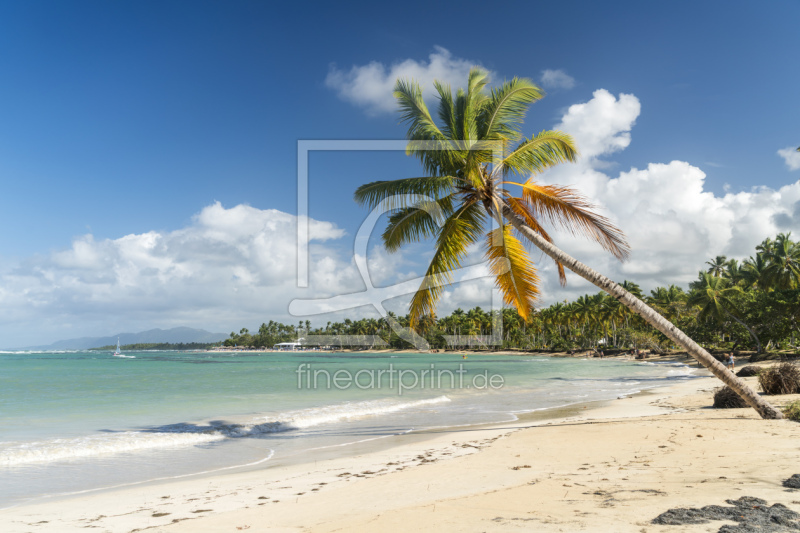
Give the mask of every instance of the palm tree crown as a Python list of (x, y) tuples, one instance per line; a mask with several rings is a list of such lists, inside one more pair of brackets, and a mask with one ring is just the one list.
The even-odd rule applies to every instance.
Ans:
[[(397, 251), (403, 244), (435, 237), (435, 251), (423, 283), (413, 297), (410, 307), (411, 325), (417, 325), (422, 317), (433, 313), (444, 286), (452, 281), (451, 272), (460, 266), (470, 246), (482, 242), (493, 275), (507, 305), (514, 305), (523, 319), (529, 319), (538, 293), (538, 276), (527, 252), (504, 217), (504, 209), (509, 209), (547, 242), (553, 241), (542, 225), (546, 223), (592, 238), (621, 261), (628, 256), (629, 247), (622, 233), (608, 219), (595, 213), (594, 206), (573, 189), (537, 183), (531, 177), (554, 165), (576, 159), (577, 151), (570, 136), (560, 131), (545, 131), (527, 138), (521, 133), (520, 127), (528, 107), (543, 97), (543, 92), (528, 79), (515, 78), (490, 91), (486, 73), (474, 67), (469, 73), (467, 89), (459, 89), (454, 97), (449, 86), (434, 82), (439, 101), (437, 121), (432, 117), (423, 99), (421, 87), (413, 81), (397, 80), (394, 94), (398, 101), (404, 122), (409, 125), (407, 153), (421, 159), (426, 176), (370, 183), (359, 187), (355, 194), (356, 201), (372, 208), (382, 207), (391, 213), (382, 239), (388, 251)], [(565, 283), (564, 267), (556, 261), (561, 283)]]

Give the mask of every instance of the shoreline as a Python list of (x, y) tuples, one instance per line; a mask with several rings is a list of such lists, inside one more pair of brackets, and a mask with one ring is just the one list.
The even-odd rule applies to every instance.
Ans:
[[(797, 510), (800, 493), (778, 501), (780, 482), (759, 471), (771, 466), (754, 461), (748, 477), (718, 476), (711, 486), (714, 472), (731, 468), (727, 461), (711, 461), (713, 447), (682, 456), (682, 460), (655, 468), (662, 450), (681, 445), (705, 445), (723, 436), (743, 441), (744, 453), (751, 453), (748, 438), (764, 438), (767, 429), (780, 438), (764, 449), (767, 464), (783, 458), (786, 478), (795, 472), (785, 465), (800, 464), (796, 440), (800, 427), (791, 421), (759, 421), (752, 409), (709, 410), (712, 390), (722, 384), (714, 377), (706, 376), (651, 389), (620, 399), (578, 404), (521, 414), (515, 422), (435, 429), (391, 438), (397, 442), (382, 450), (356, 446), (346, 457), (224, 474), (158, 482), (0, 509), (0, 528), (4, 531), (76, 531), (90, 527), (113, 532), (148, 530), (169, 532), (264, 531), (387, 531), (434, 527), (445, 531), (472, 530), (480, 523), (483, 530), (507, 530), (508, 525), (533, 526), (538, 530), (623, 531), (668, 531), (677, 529), (641, 523), (640, 508), (654, 503), (664, 508), (647, 519), (679, 504), (690, 508), (700, 500), (715, 504), (744, 495), (767, 496)], [(627, 470), (648, 474), (670, 471), (686, 478), (684, 490), (664, 490), (676, 480), (642, 480), (626, 475)], [(613, 516), (614, 526), (582, 524), (577, 512)], [(528, 492), (539, 494), (536, 506), (531, 506)], [(607, 463), (603, 477), (590, 473)], [(720, 455), (732, 452), (721, 443)], [(727, 488), (725, 497), (711, 498)], [(744, 482), (749, 491), (737, 494)], [(623, 494), (631, 504), (612, 503), (623, 500)], [(659, 443), (651, 435), (661, 434)], [(789, 396), (770, 399), (792, 400)]]

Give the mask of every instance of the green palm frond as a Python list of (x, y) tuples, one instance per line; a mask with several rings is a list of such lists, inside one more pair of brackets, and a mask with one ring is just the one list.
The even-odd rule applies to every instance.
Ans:
[[(440, 170), (442, 170), (441, 161), (449, 161), (457, 157), (452, 152), (452, 142), (439, 128), (431, 116), (422, 96), (422, 89), (417, 82), (398, 79), (395, 86), (394, 95), (398, 102), (401, 115), (401, 122), (407, 122), (409, 127), (407, 134), (407, 138), (412, 141), (425, 141), (422, 147), (416, 147), (410, 142), (406, 150), (407, 155), (414, 155), (419, 158), (422, 163), (426, 173), (433, 175), (441, 175)], [(452, 162), (444, 168), (453, 168)]]
[(455, 139), (459, 136), (457, 134), (456, 116), (452, 92), (450, 86), (442, 83), (436, 80), (434, 86), (438, 93), (440, 102), (438, 108), (438, 115), (441, 122), (441, 131), (445, 134), (448, 139)]
[(485, 110), (484, 122), (481, 129), (481, 138), (495, 139), (499, 138), (514, 141), (520, 139), (519, 126), (523, 121), (529, 106), (543, 97), (545, 93), (530, 80), (515, 77), (510, 81), (506, 82), (500, 87), (492, 90), (491, 98)]
[(409, 313), (412, 326), (416, 325), (420, 318), (433, 312), (444, 287), (452, 282), (452, 271), (460, 267), (461, 262), (466, 256), (468, 247), (480, 240), (483, 234), (482, 230), (485, 219), (485, 215), (480, 204), (475, 202), (465, 204), (449, 217), (442, 226), (439, 231), (436, 250), (420, 287), (411, 299)]
[(737, 287), (732, 287), (730, 282), (727, 278), (715, 277), (709, 272), (700, 272), (699, 279), (694, 285), (695, 289), (688, 297), (687, 304), (702, 307), (698, 316), (701, 320), (708, 320), (721, 321), (730, 315), (738, 315), (739, 311), (730, 298), (741, 290)]
[(398, 79), (395, 86), (394, 95), (398, 102), (401, 114), (401, 121), (409, 124), (407, 135), (409, 139), (435, 140), (439, 139), (446, 140), (446, 138), (439, 129), (431, 116), (422, 96), (422, 90), (417, 82)]
[(555, 165), (566, 162), (573, 162), (577, 159), (578, 153), (571, 136), (559, 131), (544, 131), (520, 143), (514, 151), (507, 155), (498, 167), (506, 174), (512, 173), (528, 177), (533, 174), (537, 174)]
[(472, 68), (468, 77), (468, 85), (463, 108), (462, 130), (460, 131), (461, 139), (470, 143), (479, 140), (479, 117), (481, 116), (483, 108), (488, 99), (483, 90), (488, 82), (486, 72), (476, 68)]
[(401, 209), (396, 211), (389, 216), (388, 224), (382, 236), (385, 248), (390, 252), (394, 252), (407, 243), (416, 242), (435, 236), (447, 218), (453, 214), (452, 196), (448, 196), (437, 201), (420, 202), (414, 206)]
[(374, 182), (359, 186), (354, 195), (354, 199), (358, 204), (368, 206), (371, 210), (381, 205), (387, 210), (393, 210), (414, 207), (424, 196), (437, 200), (449, 195), (453, 189), (456, 178), (449, 176), (433, 176), (431, 177), (418, 177)]

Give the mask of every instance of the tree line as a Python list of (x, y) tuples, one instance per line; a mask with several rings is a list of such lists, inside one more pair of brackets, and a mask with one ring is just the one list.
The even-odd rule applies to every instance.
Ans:
[[(721, 255), (710, 259), (686, 289), (675, 285), (654, 288), (648, 295), (635, 283), (625, 280), (621, 285), (675, 324), (697, 342), (711, 350), (751, 350), (758, 351), (795, 348), (798, 329), (797, 319), (800, 312), (800, 243), (792, 241), (790, 233), (766, 239), (756, 247), (754, 255), (741, 262)], [(599, 349), (648, 349), (659, 351), (676, 348), (670, 340), (605, 292), (582, 295), (573, 302), (563, 301), (533, 312), (525, 321), (515, 309), (509, 308), (493, 312), (476, 307), (468, 311), (457, 309), (444, 318), (429, 313), (418, 320), (413, 329), (434, 348), (448, 348), (447, 335), (452, 349), (475, 348), (474, 337), (492, 334), (494, 322), (502, 321), (502, 348), (538, 351), (558, 351)], [(412, 348), (391, 327), (392, 319), (404, 327), (410, 327), (411, 317), (390, 314), (385, 318), (346, 319), (340, 322), (328, 322), (325, 327), (312, 328), (309, 321), (301, 321), (295, 326), (272, 321), (262, 324), (255, 334), (244, 328), (238, 333), (232, 332), (223, 345), (259, 348), (268, 348), (280, 342), (293, 342), (307, 335), (326, 335), (334, 347), (353, 348), (348, 342), (354, 338), (359, 339), (358, 347), (364, 347), (363, 338), (375, 340), (368, 348), (386, 347), (396, 349)]]

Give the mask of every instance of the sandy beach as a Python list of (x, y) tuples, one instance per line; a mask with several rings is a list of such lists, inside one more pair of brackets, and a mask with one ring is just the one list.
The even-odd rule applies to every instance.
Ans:
[[(652, 520), (670, 508), (721, 505), (744, 496), (755, 497), (800, 512), (800, 491), (783, 487), (782, 481), (800, 472), (800, 425), (793, 421), (761, 421), (752, 409), (711, 409), (712, 392), (720, 383), (713, 377), (704, 377), (622, 399), (570, 407), (547, 416), (537, 412), (505, 425), (445, 429), (428, 434), (394, 438), (398, 445), (378, 451), (366, 447), (347, 457), (312, 463), (210, 476), (198, 476), (75, 496), (0, 511), (0, 530), (5, 532), (136, 531), (172, 532), (301, 531), (619, 531), (623, 532), (716, 531), (728, 522), (716, 521), (692, 525), (653, 525)], [(776, 405), (783, 405), (799, 396), (770, 397)]]

